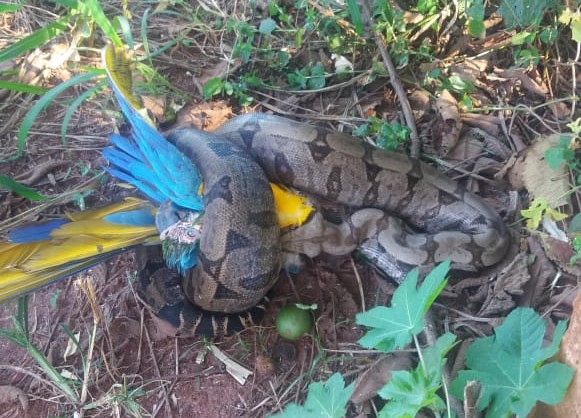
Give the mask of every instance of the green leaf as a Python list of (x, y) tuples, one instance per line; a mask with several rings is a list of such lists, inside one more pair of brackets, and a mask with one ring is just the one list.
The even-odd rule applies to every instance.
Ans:
[(359, 2), (356, 0), (347, 0), (347, 10), (350, 16), (351, 16), (351, 20), (353, 24), (357, 35), (362, 35), (363, 31), (363, 24), (359, 7)]
[(13, 13), (19, 10), (23, 5), (24, 4), (0, 4), (0, 13)]
[(90, 81), (102, 74), (104, 74), (104, 70), (95, 70), (95, 71), (75, 76), (51, 89), (38, 100), (29, 110), (23, 120), (19, 130), (18, 136), (17, 153), (13, 158), (21, 156), (24, 149), (26, 138), (30, 129), (31, 128), (39, 113), (43, 110), (61, 93), (67, 89), (75, 85)]
[(422, 352), (426, 368), (419, 364), (412, 372), (406, 371), (397, 371), (393, 373), (390, 382), (378, 392), (381, 397), (389, 401), (379, 413), (379, 417), (386, 418), (395, 417), (408, 418), (414, 418), (421, 409), (426, 407), (436, 411), (441, 411), (445, 410), (445, 404), (437, 393), (442, 385), (442, 369), (445, 363), (445, 356), (454, 345), (456, 337), (450, 333), (446, 333), (439, 338), (434, 345), (427, 348)]
[(1, 50), (0, 53), (0, 63), (20, 56), (27, 52), (44, 44), (53, 39), (68, 28), (67, 24), (70, 17), (71, 16), (67, 15), (54, 21), (16, 42), (10, 46)]
[(259, 33), (263, 34), (264, 35), (270, 35), (277, 27), (277, 25), (275, 21), (271, 18), (266, 18), (261, 21), (259, 27)]
[(571, 27), (572, 35), (572, 39), (576, 42), (581, 43), (581, 14), (578, 9), (574, 12), (568, 9), (563, 9), (559, 17), (559, 22)]
[(474, 37), (478, 38), (484, 34), (485, 30), (485, 26), (483, 20), (477, 19), (470, 19), (468, 23), (468, 29), (470, 34)]
[(101, 83), (99, 83), (95, 86), (91, 87), (75, 99), (68, 107), (63, 119), (61, 126), (61, 140), (63, 144), (66, 144), (66, 136), (69, 124), (75, 112), (81, 104), (100, 91), (108, 84), (107, 80), (103, 79)]
[(478, 339), (467, 349), (466, 365), (470, 370), (460, 371), (458, 377), (452, 384), (452, 393), (462, 400), (464, 387), (468, 381), (479, 381), (482, 386), (482, 394), (478, 407), (479, 411), (487, 407), (486, 418), (510, 417), (513, 413), (520, 417), (526, 417), (538, 400), (553, 406), (562, 399), (573, 376), (573, 370), (560, 362), (543, 363), (555, 354), (566, 327), (565, 322), (560, 322), (556, 327), (551, 345), (545, 348), (542, 347), (545, 330), (545, 324), (538, 314), (529, 308), (517, 308), (508, 316), (500, 327), (496, 328), (494, 336)]
[(107, 37), (114, 45), (119, 47), (123, 46), (123, 42), (115, 30), (110, 20), (106, 16), (98, 0), (87, 0), (78, 2), (78, 11), (84, 16), (93, 20), (101, 29)]
[(203, 87), (203, 95), (205, 100), (208, 100), (217, 95), (221, 93), (224, 86), (224, 82), (221, 78), (217, 77), (213, 77), (206, 82)]
[(568, 228), (568, 232), (570, 233), (581, 232), (581, 213), (577, 213), (570, 222)]
[(346, 387), (343, 377), (339, 373), (335, 373), (330, 377), (326, 383), (320, 382), (316, 382), (309, 384), (307, 397), (303, 406), (292, 403), (286, 406), (282, 413), (269, 416), (272, 418), (317, 418), (321, 417), (330, 418), (340, 418), (344, 417), (347, 411), (346, 406), (355, 387), (354, 383)]
[(485, 9), (484, 4), (482, 0), (477, 0), (479, 1), (473, 1), (470, 5), (466, 11), (466, 14), (472, 19), (476, 20), (483, 21), (485, 17)]
[(581, 43), (581, 18), (577, 17), (576, 19), (572, 20), (570, 27), (571, 27), (572, 34), (572, 38), (575, 42), (580, 43)]
[(544, 156), (545, 160), (551, 169), (555, 170), (562, 164), (566, 161), (562, 148), (555, 147), (551, 147), (545, 151)]
[(322, 63), (318, 63), (312, 67), (310, 71), (311, 76), (308, 80), (307, 84), (309, 89), (314, 90), (322, 89), (326, 85), (325, 75), (325, 71), (324, 67)]
[(47, 89), (40, 87), (32, 85), (8, 81), (4, 80), (0, 80), (0, 89), (6, 89), (12, 91), (16, 91), (30, 94), (41, 95), (45, 93)]
[(538, 27), (545, 12), (555, 7), (556, 1), (552, 0), (502, 0), (498, 12), (503, 19), (506, 27), (509, 30), (517, 28), (530, 28), (534, 29)]
[(34, 201), (43, 201), (48, 199), (35, 191), (17, 182), (10, 177), (5, 175), (0, 174), (0, 187), (11, 191), (29, 200)]
[(532, 229), (537, 229), (544, 215), (556, 221), (564, 220), (568, 215), (559, 212), (549, 207), (548, 201), (542, 197), (536, 197), (531, 203), (528, 209), (521, 210), (521, 215), (527, 220), (526, 227)]
[(379, 306), (374, 308), (369, 311), (361, 313), (356, 316), (356, 323), (372, 328), (357, 342), (367, 348), (375, 348), (389, 353), (395, 349), (402, 348), (411, 342), (412, 337), (422, 331), (424, 324), (424, 316), (428, 309), (447, 283), (446, 276), (450, 267), (450, 261), (446, 260), (433, 269), (418, 289), (417, 286), (418, 274), (417, 270), (411, 271), (395, 292), (392, 299), (392, 304), (390, 308)]
[(531, 43), (533, 39), (531, 39), (532, 34), (529, 32), (524, 31), (516, 34), (511, 37), (511, 41), (512, 45), (522, 45), (526, 43)]

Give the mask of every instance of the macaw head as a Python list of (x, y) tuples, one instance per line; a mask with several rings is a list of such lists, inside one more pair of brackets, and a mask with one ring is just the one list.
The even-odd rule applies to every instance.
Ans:
[(201, 221), (203, 217), (203, 211), (196, 211), (178, 206), (172, 200), (166, 200), (158, 209), (156, 216), (156, 227), (160, 233), (160, 237), (162, 244), (163, 255), (167, 265), (182, 274), (197, 264), (197, 252), (201, 236)]

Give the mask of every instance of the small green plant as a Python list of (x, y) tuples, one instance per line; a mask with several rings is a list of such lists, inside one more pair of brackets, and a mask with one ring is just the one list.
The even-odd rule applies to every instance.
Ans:
[(555, 169), (564, 164), (577, 175), (575, 176), (577, 184), (581, 184), (581, 161), (574, 150), (579, 147), (581, 142), (581, 119), (578, 119), (567, 125), (573, 134), (564, 134), (560, 135), (558, 142), (555, 146), (548, 149), (545, 153), (545, 159), (550, 168)]
[(575, 263), (581, 259), (581, 213), (577, 213), (570, 222), (568, 226), (568, 234), (573, 237), (571, 241), (575, 254), (571, 258), (570, 263), (571, 265)]
[(553, 405), (561, 401), (573, 377), (573, 369), (559, 362), (548, 362), (557, 352), (566, 327), (566, 322), (559, 322), (554, 332), (552, 341), (549, 346), (543, 348), (543, 338), (545, 334), (545, 325), (541, 317), (530, 308), (518, 308), (509, 314), (502, 325), (496, 328), (494, 336), (477, 339), (468, 349), (466, 355), (466, 364), (470, 370), (460, 371), (458, 377), (452, 384), (452, 394), (463, 400), (463, 391), (467, 381), (478, 381), (482, 388), (478, 409), (482, 410), (486, 408), (486, 418), (509, 417), (515, 415), (519, 417), (526, 417), (538, 401)]
[(18, 302), (18, 307), (17, 314), (12, 317), (13, 327), (5, 329), (0, 329), (0, 337), (4, 338), (13, 343), (27, 350), (29, 354), (40, 367), (48, 378), (67, 400), (69, 403), (78, 404), (80, 397), (78, 391), (78, 382), (66, 378), (55, 368), (41, 351), (31, 341), (28, 328), (28, 306), (26, 297), (21, 297)]
[(548, 202), (543, 197), (538, 197), (533, 200), (530, 205), (528, 209), (521, 210), (521, 215), (527, 220), (526, 224), (527, 228), (534, 230), (538, 228), (544, 216), (545, 216), (555, 221), (559, 221), (564, 219), (568, 216), (562, 213), (555, 210), (550, 207)]
[(343, 377), (339, 373), (335, 373), (325, 382), (314, 382), (309, 385), (307, 397), (303, 405), (292, 403), (286, 406), (281, 414), (270, 415), (270, 418), (296, 418), (315, 417), (338, 418), (344, 417), (347, 411), (346, 407), (355, 386), (353, 383), (346, 387)]
[(387, 150), (394, 151), (398, 149), (401, 145), (406, 143), (409, 139), (410, 129), (397, 122), (389, 123), (375, 116), (371, 116), (368, 123), (365, 123), (352, 132), (353, 134), (360, 137), (368, 136), (373, 138), (376, 145), (380, 148)]
[[(123, 47), (123, 41), (117, 31), (122, 32), (129, 45), (134, 45), (128, 22), (124, 16), (117, 16), (111, 21), (106, 15), (99, 0), (59, 0), (55, 2), (62, 7), (61, 16), (0, 51), (0, 63), (19, 57), (56, 39), (66, 33), (76, 42), (69, 47), (81, 49), (83, 41), (95, 38), (97, 27), (114, 46)], [(85, 67), (82, 71), (49, 90), (32, 85), (5, 81), (0, 81), (0, 87), (15, 92), (38, 95), (39, 99), (30, 107), (22, 121), (17, 138), (17, 152), (7, 160), (13, 160), (22, 156), (29, 132), (40, 113), (57, 100), (58, 96), (69, 88), (81, 85), (88, 85), (85, 91), (72, 101), (66, 103), (67, 109), (62, 121), (61, 134), (62, 142), (66, 142), (67, 129), (74, 114), (80, 105), (94, 97), (108, 86), (104, 69)], [(136, 68), (145, 80), (143, 84), (151, 89), (162, 87), (175, 93), (179, 92), (174, 88), (150, 66), (139, 61)], [(24, 6), (0, 5), (0, 12), (5, 11), (14, 12)], [(173, 40), (159, 47), (160, 52), (178, 41)], [(147, 50), (148, 42), (144, 33), (143, 45)], [(151, 60), (150, 54), (144, 60)]]
[[(445, 261), (432, 270), (419, 287), (417, 271), (412, 271), (394, 293), (390, 307), (379, 306), (357, 315), (356, 323), (370, 328), (358, 342), (364, 347), (376, 349), (386, 354), (402, 348), (413, 342), (418, 354), (418, 365), (412, 370), (394, 371), (390, 381), (376, 393), (387, 402), (379, 411), (378, 418), (413, 418), (422, 410), (430, 410), (434, 416), (455, 417), (449, 402), (449, 392), (462, 400), (464, 387), (468, 381), (478, 381), (482, 387), (482, 396), (478, 405), (479, 410), (486, 410), (486, 418), (510, 417), (515, 413), (520, 417), (525, 417), (538, 400), (552, 405), (561, 401), (572, 378), (573, 370), (561, 363), (548, 361), (556, 352), (566, 327), (565, 321), (558, 324), (551, 344), (545, 348), (541, 347), (546, 328), (541, 318), (532, 309), (518, 308), (509, 315), (501, 326), (497, 327), (494, 336), (477, 339), (469, 349), (466, 364), (470, 369), (461, 372), (449, 388), (443, 378), (442, 371), (446, 362), (446, 356), (456, 343), (456, 337), (448, 332), (439, 337), (433, 345), (422, 347), (417, 337), (424, 327), (424, 316), (447, 282), (446, 278), (451, 262)], [(297, 418), (320, 416), (339, 418), (345, 416), (347, 403), (353, 390), (353, 384), (346, 387), (342, 377), (335, 373), (326, 383), (317, 382), (309, 385), (307, 399), (303, 405), (289, 404), (276, 418)]]
[[(50, 361), (32, 341), (28, 329), (28, 311), (27, 296), (18, 299), (17, 313), (12, 317), (13, 327), (0, 329), (0, 338), (4, 338), (12, 343), (24, 348), (41, 369), (52, 386), (58, 390), (58, 396), (66, 398), (63, 405), (74, 410), (77, 415), (81, 411), (107, 410), (117, 412), (114, 416), (121, 416), (123, 411), (135, 417), (141, 417), (142, 408), (136, 398), (146, 395), (143, 385), (133, 389), (123, 375), (123, 383), (114, 383), (106, 394), (88, 403), (87, 390), (90, 380), (95, 373), (92, 369), (96, 363), (92, 358), (96, 339), (98, 321), (94, 321), (93, 328), (89, 334), (89, 342), (86, 355), (81, 350), (81, 345), (77, 335), (65, 325), (61, 324), (62, 328), (69, 338), (69, 346), (74, 347), (73, 352), (78, 351), (81, 359), (83, 377), (79, 378), (76, 373), (67, 369), (59, 370), (52, 365)], [(47, 382), (43, 378), (41, 382)]]
[(447, 283), (446, 277), (451, 263), (447, 260), (432, 270), (421, 285), (417, 287), (418, 275), (417, 270), (412, 271), (394, 293), (390, 307), (379, 306), (357, 315), (356, 322), (371, 329), (358, 341), (363, 347), (376, 349), (386, 353), (403, 348), (413, 341), (418, 352), (419, 364), (415, 370), (409, 371), (394, 372), (392, 380), (377, 394), (389, 402), (379, 412), (380, 417), (415, 417), (422, 407), (430, 409), (438, 415), (449, 408), (437, 393), (442, 388), (442, 368), (445, 355), (455, 344), (455, 336), (446, 333), (440, 337), (434, 346), (426, 349), (420, 346), (417, 336), (424, 328), (424, 315)]

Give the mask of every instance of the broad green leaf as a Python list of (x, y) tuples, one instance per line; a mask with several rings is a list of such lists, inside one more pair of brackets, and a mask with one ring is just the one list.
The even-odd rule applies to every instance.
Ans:
[(480, 0), (476, 1), (472, 1), (472, 2), (468, 8), (467, 7), (466, 13), (470, 18), (476, 20), (483, 21), (485, 17), (485, 9), (483, 0)]
[(420, 364), (412, 371), (396, 371), (387, 385), (382, 388), (378, 393), (382, 398), (389, 401), (379, 413), (379, 417), (386, 418), (396, 417), (407, 418), (414, 418), (421, 409), (426, 407), (436, 411), (441, 411), (445, 410), (445, 404), (437, 393), (442, 385), (442, 369), (445, 363), (445, 357), (455, 343), (455, 336), (449, 332), (439, 337), (434, 345), (423, 350), (423, 356), (426, 368)]
[(570, 222), (568, 226), (568, 232), (571, 233), (581, 232), (581, 213), (577, 213)]
[(538, 27), (544, 14), (547, 10), (552, 9), (556, 4), (556, 0), (501, 0), (500, 5), (497, 11), (503, 19), (506, 27), (509, 30), (517, 28), (531, 28), (533, 29)]
[(20, 196), (32, 201), (41, 201), (48, 199), (35, 191), (17, 182), (10, 177), (5, 175), (0, 174), (0, 187), (12, 191)]
[(224, 86), (224, 82), (221, 78), (217, 77), (213, 77), (206, 82), (203, 87), (203, 95), (205, 100), (208, 100), (217, 95), (221, 93)]
[(395, 292), (392, 299), (392, 307), (379, 306), (356, 316), (356, 323), (372, 328), (357, 342), (367, 348), (375, 348), (389, 353), (395, 349), (402, 348), (411, 342), (412, 337), (422, 331), (424, 324), (424, 316), (428, 309), (447, 283), (446, 276), (450, 267), (450, 261), (446, 260), (432, 270), (418, 289), (417, 285), (418, 275), (417, 270), (411, 271)]
[(572, 38), (575, 42), (580, 43), (581, 43), (581, 17), (580, 19), (578, 15), (577, 18), (573, 20), (572, 20), (571, 24)]
[(560, 22), (571, 27), (572, 35), (572, 39), (576, 42), (581, 43), (581, 14), (578, 10), (574, 12), (568, 9), (563, 9), (559, 17), (559, 22)]
[(326, 83), (324, 66), (320, 63), (318, 63), (312, 67), (310, 72), (312, 76), (308, 80), (307, 84), (309, 89), (316, 90), (324, 88)]
[(534, 39), (534, 37), (535, 33), (527, 32), (528, 31), (525, 31), (514, 34), (511, 38), (511, 41), (512, 45), (522, 45), (526, 43), (531, 43)]
[(277, 26), (276, 22), (271, 18), (266, 18), (261, 21), (259, 27), (259, 33), (266, 35), (270, 35), (276, 28)]
[(468, 28), (469, 32), (473, 37), (478, 38), (484, 34), (485, 32), (485, 26), (483, 20), (477, 19), (470, 19), (468, 23)]
[(564, 163), (567, 162), (563, 152), (563, 149), (558, 147), (551, 147), (545, 151), (544, 156), (545, 160), (551, 169), (555, 170)]
[(307, 398), (302, 406), (292, 403), (286, 406), (282, 413), (269, 416), (273, 418), (341, 418), (345, 416), (346, 412), (346, 406), (355, 387), (354, 383), (346, 387), (343, 377), (338, 373), (334, 373), (325, 383), (321, 382), (315, 382), (310, 384), (308, 388)]
[(482, 386), (482, 396), (478, 405), (479, 410), (486, 409), (486, 418), (498, 418), (509, 417), (515, 414), (519, 417), (526, 417), (538, 400), (554, 406), (564, 395), (573, 375), (573, 370), (560, 362), (543, 363), (555, 354), (566, 327), (565, 322), (560, 322), (555, 329), (552, 343), (546, 348), (542, 347), (545, 330), (545, 324), (538, 314), (529, 308), (517, 308), (507, 317), (502, 325), (494, 330), (496, 335), (476, 340), (467, 350), (466, 365), (470, 370), (460, 371), (458, 377), (453, 383), (451, 388), (454, 395), (462, 400), (464, 387), (468, 381), (479, 381)]
[(5, 48), (0, 51), (0, 62), (2, 62), (18, 57), (31, 50), (40, 46), (57, 37), (61, 33), (67, 29), (67, 24), (71, 16), (67, 15), (50, 23), (42, 28), (37, 30), (24, 38)]

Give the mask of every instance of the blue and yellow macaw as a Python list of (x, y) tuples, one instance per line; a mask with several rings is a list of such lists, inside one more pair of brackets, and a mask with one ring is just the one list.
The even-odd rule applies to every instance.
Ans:
[[(103, 50), (103, 59), (110, 83), (123, 113), (132, 127), (133, 140), (114, 134), (109, 137), (113, 146), (102, 151), (111, 166), (105, 170), (124, 182), (130, 183), (149, 199), (130, 198), (107, 207), (74, 214), (67, 214), (67, 218), (25, 225), (9, 232), (7, 241), (0, 243), (0, 303), (4, 302), (91, 267), (112, 256), (135, 246), (159, 244), (163, 240), (164, 258), (169, 267), (182, 272), (196, 265), (197, 240), (182, 240), (179, 234), (172, 234), (173, 228), (179, 229), (182, 223), (190, 227), (203, 216), (202, 180), (198, 170), (187, 157), (171, 144), (158, 132), (138, 98), (131, 91), (131, 60), (125, 49), (109, 46)], [(273, 185), (280, 226), (300, 225), (312, 210), (304, 198), (293, 194), (283, 188)]]

